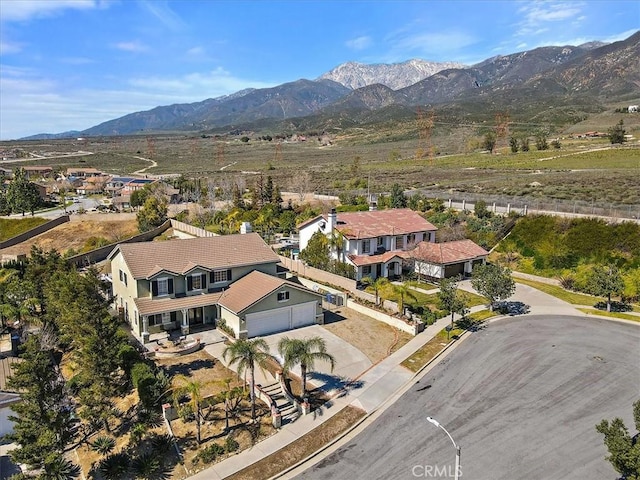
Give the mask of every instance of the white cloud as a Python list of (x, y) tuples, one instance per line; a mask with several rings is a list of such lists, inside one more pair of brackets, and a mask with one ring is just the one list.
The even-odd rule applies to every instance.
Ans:
[(148, 51), (149, 47), (143, 44), (138, 41), (131, 41), (129, 42), (120, 42), (112, 45), (113, 47), (119, 50), (135, 53), (140, 53)]
[(449, 31), (447, 32), (436, 32), (402, 36), (393, 40), (394, 48), (399, 49), (413, 51), (428, 55), (438, 52), (454, 52), (475, 43), (476, 39), (471, 35), (464, 32)]
[(22, 51), (22, 44), (10, 42), (4, 40), (0, 40), (0, 56), (18, 53)]
[(111, 89), (90, 88), (67, 91), (59, 84), (39, 75), (34, 70), (1, 65), (3, 74), (0, 78), (0, 139), (4, 140), (18, 138), (38, 133), (57, 133), (70, 130), (81, 130), (134, 112), (148, 110), (158, 106), (179, 103), (190, 103), (233, 93), (249, 87), (264, 88), (274, 85), (238, 78), (221, 68), (208, 72), (195, 72), (173, 78), (163, 77), (136, 78), (129, 81), (126, 87)]
[(360, 36), (349, 40), (344, 43), (349, 48), (356, 51), (363, 50), (371, 46), (373, 42), (371, 36)]
[(548, 23), (561, 22), (574, 19), (574, 23), (583, 21), (586, 17), (582, 13), (585, 3), (578, 1), (565, 2), (547, 1), (539, 1), (524, 4), (517, 13), (525, 19), (517, 25), (517, 30), (516, 35), (525, 36), (538, 35), (548, 30)]
[(171, 9), (166, 1), (154, 0), (144, 0), (140, 3), (164, 25), (172, 31), (177, 31), (183, 29), (186, 25), (182, 19)]
[(59, 13), (64, 10), (70, 9), (83, 10), (87, 10), (106, 7), (110, 2), (95, 0), (17, 0), (15, 1), (3, 1), (0, 10), (0, 21), (4, 22), (17, 21), (27, 21), (36, 18), (51, 16)]

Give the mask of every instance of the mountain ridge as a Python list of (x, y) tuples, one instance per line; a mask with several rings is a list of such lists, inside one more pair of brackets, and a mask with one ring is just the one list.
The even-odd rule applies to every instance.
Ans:
[[(136, 112), (100, 124), (80, 132), (74, 132), (74, 136), (119, 135), (173, 131), (209, 132), (222, 129), (235, 130), (242, 127), (281, 128), (283, 120), (290, 125), (336, 125), (341, 123), (375, 122), (377, 110), (380, 117), (388, 120), (394, 112), (402, 117), (417, 106), (444, 105), (457, 111), (465, 109), (454, 105), (466, 102), (477, 106), (478, 111), (500, 108), (518, 108), (519, 102), (524, 102), (533, 116), (536, 102), (553, 106), (552, 96), (563, 109), (572, 104), (571, 97), (576, 95), (584, 111), (600, 111), (603, 107), (599, 102), (630, 98), (640, 89), (640, 73), (637, 68), (637, 59), (640, 54), (640, 31), (622, 41), (603, 45), (595, 41), (577, 46), (548, 46), (506, 55), (495, 56), (468, 67), (439, 68), (456, 62), (428, 62), (415, 59), (381, 68), (384, 64), (374, 64), (372, 68), (365, 68), (357, 62), (347, 62), (313, 80), (302, 79), (263, 89), (246, 89), (233, 94), (193, 103), (162, 106), (143, 112)], [(428, 65), (438, 71), (412, 84), (396, 89), (384, 83), (393, 69), (406, 68), (415, 71)], [(366, 81), (371, 83), (355, 89), (349, 87), (351, 81), (365, 81), (362, 71), (367, 73)], [(581, 113), (577, 112), (561, 118), (578, 118)], [(589, 106), (586, 96), (593, 96), (593, 106)], [(380, 77), (368, 75), (375, 71), (382, 72)], [(307, 117), (307, 121), (289, 121)], [(327, 76), (343, 80), (344, 84)]]

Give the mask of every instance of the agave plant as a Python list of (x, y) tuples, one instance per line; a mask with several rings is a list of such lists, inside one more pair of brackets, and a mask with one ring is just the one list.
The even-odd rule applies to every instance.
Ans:
[(45, 480), (69, 480), (75, 478), (79, 475), (80, 471), (79, 467), (59, 454), (55, 454), (54, 456), (46, 459), (44, 463), (44, 471), (38, 478)]
[(153, 452), (149, 452), (136, 457), (133, 461), (131, 466), (132, 468), (132, 472), (137, 479), (148, 479), (153, 477), (160, 469), (160, 461), (157, 455)]
[(127, 474), (130, 464), (130, 457), (124, 453), (117, 453), (115, 454), (111, 454), (100, 461), (98, 467), (98, 471), (101, 473), (105, 480), (120, 480)]
[(96, 438), (91, 444), (91, 448), (102, 455), (106, 455), (112, 452), (115, 447), (115, 439), (108, 436), (104, 435)]
[(154, 452), (156, 452), (160, 455), (164, 455), (168, 453), (171, 449), (174, 441), (172, 437), (168, 434), (155, 434), (151, 439), (151, 443)]

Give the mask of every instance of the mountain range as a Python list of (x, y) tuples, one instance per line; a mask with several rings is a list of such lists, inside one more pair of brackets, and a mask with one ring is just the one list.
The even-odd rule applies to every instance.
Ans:
[(268, 130), (277, 133), (288, 128), (325, 131), (347, 125), (370, 124), (396, 119), (415, 118), (416, 108), (421, 107), (437, 110), (439, 115), (482, 121), (501, 110), (510, 111), (512, 116), (553, 123), (574, 122), (591, 113), (599, 112), (616, 103), (638, 99), (640, 90), (640, 31), (625, 40), (609, 44), (593, 42), (576, 46), (549, 46), (503, 56), (496, 56), (472, 66), (465, 66), (451, 62), (439, 63), (415, 59), (403, 63), (366, 65), (354, 62), (345, 63), (313, 80), (301, 79), (270, 88), (242, 90), (234, 94), (193, 103), (162, 106), (146, 111), (132, 113), (100, 124), (83, 131), (34, 135), (26, 139), (57, 138), (64, 136), (101, 136), (167, 132), (219, 132), (245, 130)]

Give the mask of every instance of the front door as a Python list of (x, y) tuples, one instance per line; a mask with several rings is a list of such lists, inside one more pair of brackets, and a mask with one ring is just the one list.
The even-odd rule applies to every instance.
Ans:
[(204, 315), (203, 314), (203, 307), (196, 307), (198, 308), (193, 308), (189, 309), (189, 325), (193, 325), (202, 324), (203, 322)]
[(382, 264), (377, 264), (376, 267), (376, 274), (375, 278), (378, 278), (382, 276)]

